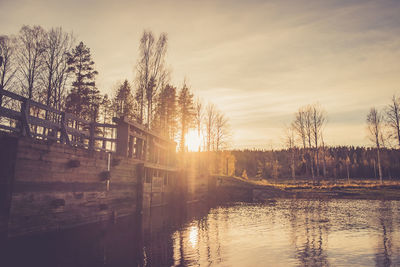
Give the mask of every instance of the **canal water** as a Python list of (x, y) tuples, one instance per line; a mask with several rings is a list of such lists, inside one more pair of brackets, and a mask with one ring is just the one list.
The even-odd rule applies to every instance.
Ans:
[(0, 266), (169, 266), (400, 266), (400, 201), (360, 200), (314, 200), (278, 199), (263, 204), (243, 203), (212, 207), (193, 206), (188, 210), (155, 210), (150, 214), (145, 214), (141, 220), (126, 218), (115, 223), (109, 222), (49, 234), (7, 240), (1, 250)]

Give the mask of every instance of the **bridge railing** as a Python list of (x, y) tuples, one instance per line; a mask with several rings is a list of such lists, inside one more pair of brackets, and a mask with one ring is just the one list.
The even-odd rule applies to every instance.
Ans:
[(54, 108), (26, 98), (12, 92), (0, 89), (0, 93), (1, 103), (5, 103), (6, 98), (11, 105), (0, 105), (0, 130), (40, 139), (53, 141), (94, 150), (115, 151), (116, 147), (116, 140), (113, 136), (117, 125), (113, 124), (99, 123), (80, 118), (72, 114), (61, 111)]

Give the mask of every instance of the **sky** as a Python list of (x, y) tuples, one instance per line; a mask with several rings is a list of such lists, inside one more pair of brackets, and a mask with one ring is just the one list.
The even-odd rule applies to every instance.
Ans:
[(0, 34), (17, 34), (22, 25), (40, 25), (47, 29), (60, 26), (67, 32), (72, 32), (78, 41), (83, 41), (90, 49), (98, 71), (97, 85), (103, 93), (110, 93), (115, 85), (125, 79), (133, 82), (135, 65), (138, 59), (139, 39), (144, 30), (152, 30), (156, 35), (165, 31), (168, 35), (168, 45), (167, 64), (171, 71), (171, 82), (178, 87), (186, 80), (194, 93), (206, 103), (213, 102), (229, 119), (232, 133), (231, 148), (267, 149), (283, 147), (284, 141), (284, 128), (290, 125), (296, 111), (303, 105), (319, 103), (327, 112), (327, 123), (324, 129), (325, 142), (330, 145), (369, 145), (365, 121), (369, 109), (374, 106), (380, 109), (387, 105), (394, 94), (400, 95), (400, 0), (369, 1), (365, 0), (320, 0), (224, 1), (175, 1), (161, 0), (136, 1), (74, 0), (66, 1), (24, 0), (0, 0)]

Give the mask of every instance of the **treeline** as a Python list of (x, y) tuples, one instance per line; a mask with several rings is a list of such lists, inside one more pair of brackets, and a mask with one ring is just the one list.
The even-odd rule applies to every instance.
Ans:
[[(144, 31), (139, 43), (139, 57), (134, 71), (135, 75), (132, 83), (127, 79), (113, 88), (113, 95), (102, 94), (96, 84), (97, 71), (90, 50), (82, 41), (77, 44), (73, 35), (64, 31), (60, 28), (45, 29), (40, 26), (23, 26), (17, 34), (12, 36), (0, 35), (0, 89), (8, 90), (60, 110), (69, 112), (88, 120), (111, 123), (113, 117), (119, 117), (123, 116), (140, 123), (162, 135), (179, 141), (179, 150), (183, 151), (187, 149), (186, 135), (190, 129), (196, 129), (198, 136), (202, 141), (199, 149), (208, 151), (226, 148), (229, 135), (228, 119), (210, 102), (206, 107), (199, 99), (195, 100), (190, 88), (186, 82), (179, 86), (171, 85), (170, 78), (171, 73), (166, 66), (166, 57), (168, 41), (167, 34), (163, 33), (157, 37), (150, 31)], [(0, 106), (18, 110), (17, 104), (10, 99), (0, 95)], [(50, 120), (52, 119), (49, 114), (42, 114), (38, 111), (35, 115)], [(0, 117), (0, 123), (16, 123), (11, 120), (6, 122)], [(113, 134), (104, 132), (104, 135)]]
[[(260, 179), (272, 180), (287, 179), (311, 179), (311, 171), (309, 165), (310, 159), (306, 158), (310, 155), (309, 150), (295, 147), (291, 151), (287, 149), (267, 151), (259, 150), (236, 150), (231, 152), (236, 159), (235, 170), (235, 175), (240, 177), (254, 177)], [(355, 178), (359, 179), (370, 178), (379, 179), (379, 174), (378, 165), (376, 156), (377, 152), (376, 148), (352, 147), (340, 146), (342, 147), (327, 147), (319, 150), (321, 160), (319, 163), (320, 175), (315, 177), (315, 179), (348, 179)], [(385, 148), (381, 150), (382, 174), (384, 178), (391, 179), (396, 179), (400, 178), (400, 150)], [(292, 169), (294, 165), (294, 169), (295, 177), (292, 176)]]
[(336, 179), (345, 178), (379, 178), (381, 182), (386, 178), (400, 178), (400, 98), (393, 96), (390, 103), (380, 111), (372, 107), (366, 117), (366, 121), (369, 139), (374, 147), (370, 148), (358, 147), (329, 147), (324, 140), (324, 130), (327, 119), (326, 111), (318, 104), (307, 105), (299, 108), (295, 114), (290, 126), (285, 129), (284, 141), (286, 149), (275, 151), (234, 151), (233, 153), (237, 160), (236, 167), (236, 175), (244, 177), (256, 177), (260, 179), (297, 178), (308, 178), (315, 182), (321, 178), (332, 178)]

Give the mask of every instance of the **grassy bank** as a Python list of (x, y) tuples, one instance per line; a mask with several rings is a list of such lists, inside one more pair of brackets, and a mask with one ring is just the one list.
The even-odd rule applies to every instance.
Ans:
[(263, 194), (267, 196), (269, 191), (273, 197), (280, 197), (315, 198), (340, 198), (363, 199), (377, 199), (400, 200), (400, 181), (385, 181), (381, 184), (378, 180), (350, 180), (350, 182), (346, 180), (339, 180), (335, 181), (329, 180), (321, 180), (317, 185), (307, 180), (299, 181), (292, 181), (269, 182), (265, 180), (260, 181), (248, 180), (236, 177), (230, 179), (236, 179), (237, 183), (247, 187), (252, 187), (255, 189), (264, 190), (268, 193)]

